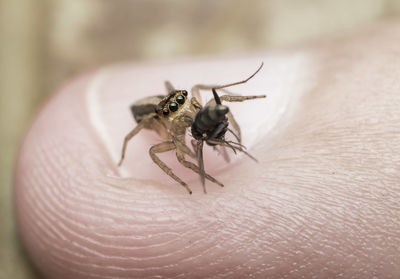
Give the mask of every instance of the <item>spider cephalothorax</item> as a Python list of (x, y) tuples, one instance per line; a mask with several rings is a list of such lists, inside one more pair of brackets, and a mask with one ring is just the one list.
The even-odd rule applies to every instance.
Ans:
[(175, 90), (171, 92), (161, 100), (156, 109), (156, 113), (161, 117), (166, 117), (176, 112), (185, 104), (188, 94), (189, 93), (185, 90)]

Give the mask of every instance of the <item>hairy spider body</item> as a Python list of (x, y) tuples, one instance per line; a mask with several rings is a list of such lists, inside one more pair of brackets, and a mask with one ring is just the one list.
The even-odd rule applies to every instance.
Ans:
[(133, 104), (130, 108), (136, 122), (140, 123), (145, 116), (155, 112), (158, 104), (159, 104), (164, 97), (163, 95), (161, 95), (157, 96), (147, 97), (139, 100)]
[[(126, 134), (123, 144), (120, 161), (117, 165), (121, 165), (125, 156), (127, 144), (142, 128), (153, 130), (159, 134), (165, 141), (150, 148), (149, 154), (153, 161), (167, 174), (184, 187), (191, 195), (192, 191), (184, 181), (183, 181), (163, 162), (159, 158), (156, 154), (172, 150), (176, 150), (176, 157), (181, 164), (199, 174), (203, 185), (204, 192), (206, 192), (205, 187), (205, 178), (223, 187), (223, 184), (204, 171), (204, 166), (202, 154), (203, 142), (213, 146), (218, 145), (223, 148), (228, 147), (232, 149), (241, 151), (249, 155), (248, 153), (244, 151), (241, 144), (240, 128), (230, 112), (228, 107), (221, 104), (221, 100), (232, 102), (239, 102), (252, 99), (261, 98), (265, 98), (265, 95), (257, 96), (230, 96), (226, 95), (219, 97), (215, 90), (247, 82), (250, 79), (260, 70), (263, 64), (262, 63), (258, 70), (247, 79), (242, 81), (220, 86), (215, 86), (197, 85), (193, 87), (192, 92), (193, 97), (189, 98), (187, 90), (175, 90), (170, 82), (164, 82), (169, 93), (164, 96), (160, 95), (148, 97), (135, 102), (131, 107), (131, 111), (138, 125), (127, 136)], [(203, 108), (199, 100), (200, 98), (199, 89), (211, 89), (214, 95), (214, 99), (209, 101)], [(192, 143), (195, 150), (194, 154), (185, 142), (185, 136), (188, 128), (191, 128), (192, 135), (197, 144)], [(224, 136), (228, 130), (232, 132), (238, 140), (238, 143), (225, 141)], [(187, 155), (198, 160), (198, 165), (186, 160), (184, 155)], [(238, 134), (233, 133), (228, 127), (230, 121)]]
[[(180, 137), (185, 135), (187, 128), (191, 126), (197, 112), (201, 109), (201, 105), (196, 98), (188, 98), (188, 92), (185, 90), (172, 90), (168, 95), (163, 98), (156, 108), (156, 112), (159, 118), (163, 123), (165, 127), (169, 132), (172, 137), (176, 136)], [(167, 87), (173, 87), (168, 83)]]
[[(133, 116), (137, 124), (143, 125), (143, 128), (153, 130), (158, 133), (160, 137), (164, 139), (168, 139), (169, 134), (159, 120), (158, 122), (156, 117), (149, 118), (148, 120), (148, 116), (153, 114), (156, 110), (157, 106), (164, 97), (165, 96), (159, 95), (161, 96), (156, 96), (148, 97), (141, 99), (134, 103), (130, 108)], [(142, 122), (143, 118), (145, 121)]]

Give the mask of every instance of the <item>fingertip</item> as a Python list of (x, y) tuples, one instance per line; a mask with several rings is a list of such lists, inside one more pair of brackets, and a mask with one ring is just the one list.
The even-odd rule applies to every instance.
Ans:
[[(166, 155), (163, 159), (192, 187), (187, 192), (155, 165), (148, 155), (149, 146), (160, 141), (151, 131), (144, 131), (130, 143), (123, 165), (118, 169), (122, 140), (135, 124), (129, 108), (132, 102), (150, 94), (164, 94), (163, 80), (172, 79), (181, 88), (188, 88), (199, 82), (222, 82), (242, 77), (243, 71), (232, 70), (222, 81), (214, 79), (213, 71), (203, 74), (208, 68), (218, 72), (231, 68), (220, 62), (207, 63), (198, 68), (192, 65), (130, 66), (107, 68), (73, 82), (56, 95), (42, 110), (26, 137), (22, 146), (17, 166), (16, 193), (17, 218), (22, 238), (34, 262), (46, 276), (56, 278), (119, 277), (135, 277), (142, 278), (161, 275), (178, 276), (209, 276), (215, 273), (213, 263), (221, 256), (220, 272), (224, 272), (243, 259), (240, 252), (232, 247), (243, 247), (243, 239), (251, 242), (254, 232), (263, 228), (262, 223), (254, 224), (251, 230), (246, 224), (251, 223), (245, 214), (238, 214), (247, 198), (245, 193), (257, 193), (256, 189), (263, 181), (254, 181), (253, 172), (263, 172), (262, 167), (253, 168), (246, 163), (226, 164), (223, 158), (218, 158), (211, 150), (207, 156), (214, 156), (206, 163), (210, 172), (218, 174), (228, 186), (222, 189), (213, 184), (208, 187), (207, 196), (202, 193), (198, 175), (178, 166), (174, 156)], [(253, 112), (257, 106), (266, 112), (264, 103), (249, 106), (238, 114), (239, 121), (247, 118), (246, 112)], [(259, 59), (237, 62), (251, 69)], [(256, 85), (249, 87), (258, 91), (265, 83), (255, 80)], [(253, 132), (245, 128), (244, 135), (251, 137)], [(231, 235), (236, 232), (245, 237), (238, 239)], [(225, 252), (230, 250), (231, 256), (224, 257)], [(252, 113), (251, 122), (250, 128), (254, 123)], [(252, 210), (252, 206), (246, 206), (247, 210)], [(153, 81), (156, 76), (159, 82)], [(246, 143), (252, 142), (247, 138)]]

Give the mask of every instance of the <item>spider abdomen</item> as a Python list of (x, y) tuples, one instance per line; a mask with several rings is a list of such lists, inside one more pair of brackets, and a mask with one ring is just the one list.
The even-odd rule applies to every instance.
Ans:
[(152, 97), (147, 97), (140, 100), (131, 105), (130, 109), (137, 123), (141, 122), (143, 118), (152, 113), (155, 113), (158, 103), (162, 100), (163, 96), (150, 96)]

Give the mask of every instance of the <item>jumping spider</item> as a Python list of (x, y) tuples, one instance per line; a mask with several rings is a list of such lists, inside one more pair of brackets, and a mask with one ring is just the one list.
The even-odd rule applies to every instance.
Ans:
[[(251, 96), (236, 96), (224, 95), (219, 97), (216, 90), (225, 88), (245, 83), (257, 74), (263, 66), (263, 62), (254, 74), (246, 79), (241, 81), (218, 86), (196, 85), (191, 90), (193, 97), (189, 98), (187, 90), (176, 90), (169, 81), (164, 82), (169, 93), (165, 96), (154, 96), (145, 98), (136, 102), (131, 106), (131, 110), (135, 119), (138, 124), (130, 133), (125, 136), (122, 149), (121, 158), (118, 164), (119, 167), (124, 160), (127, 144), (138, 132), (144, 128), (153, 130), (158, 133), (160, 137), (167, 141), (152, 146), (149, 151), (150, 156), (154, 162), (167, 174), (184, 187), (191, 195), (192, 192), (188, 185), (177, 176), (173, 172), (156, 154), (173, 150), (176, 150), (176, 155), (179, 162), (184, 166), (192, 170), (200, 175), (205, 193), (205, 178), (223, 187), (224, 185), (213, 177), (204, 171), (204, 167), (202, 151), (204, 140), (208, 145), (215, 146), (226, 147), (243, 152), (250, 156), (243, 148), (241, 144), (241, 137), (240, 128), (238, 124), (227, 106), (221, 104), (221, 101), (232, 102), (240, 102), (248, 100), (267, 97), (265, 95)], [(200, 102), (200, 90), (212, 90), (214, 98), (207, 102), (204, 108)], [(193, 138), (192, 142), (195, 152), (194, 154), (186, 144), (185, 137), (187, 128), (191, 128)], [(224, 137), (227, 130), (234, 135), (238, 142), (226, 141)], [(186, 160), (185, 155), (198, 160), (198, 165)], [(230, 121), (237, 134), (227, 127)]]

